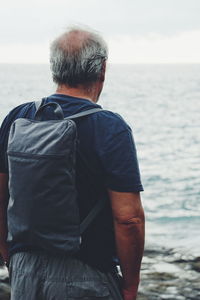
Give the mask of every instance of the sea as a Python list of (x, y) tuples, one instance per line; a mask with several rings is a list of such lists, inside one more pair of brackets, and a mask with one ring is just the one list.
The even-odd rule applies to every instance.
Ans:
[[(190, 65), (170, 65), (165, 64), (161, 65), (108, 65), (105, 86), (99, 102), (104, 108), (119, 113), (131, 127), (136, 145), (144, 191), (141, 195), (146, 217), (146, 247), (152, 247), (157, 248), (164, 247), (181, 251), (187, 255), (199, 256), (200, 242), (200, 65), (196, 64)], [(56, 87), (51, 78), (49, 65), (26, 65), (0, 64), (0, 124), (8, 112), (14, 107), (25, 102), (38, 100), (55, 92)]]

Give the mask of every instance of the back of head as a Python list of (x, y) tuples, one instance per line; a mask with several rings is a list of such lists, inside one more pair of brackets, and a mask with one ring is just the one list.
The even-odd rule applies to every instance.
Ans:
[(107, 46), (103, 39), (96, 33), (87, 30), (83, 30), (79, 28), (72, 28), (66, 32), (55, 40), (52, 42), (50, 50), (50, 61), (53, 78), (54, 82), (60, 85), (66, 85), (71, 87), (75, 87), (79, 85), (86, 85), (94, 83), (99, 80), (105, 60), (107, 59)]

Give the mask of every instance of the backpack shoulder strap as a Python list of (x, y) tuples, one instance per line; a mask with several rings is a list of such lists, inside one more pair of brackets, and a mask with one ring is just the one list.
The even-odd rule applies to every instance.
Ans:
[(103, 109), (99, 108), (95, 108), (93, 109), (92, 109), (84, 111), (81, 112), (67, 117), (64, 118), (66, 119), (73, 119), (85, 116), (101, 111), (106, 111)]
[(38, 101), (36, 101), (34, 102), (36, 110), (37, 111), (40, 107), (42, 105), (43, 99), (42, 99)]
[[(81, 223), (80, 226), (80, 230), (81, 236), (89, 226), (100, 212), (104, 207), (106, 201), (106, 197), (100, 197), (95, 205), (91, 210), (89, 213)], [(73, 119), (89, 115), (97, 112), (104, 111), (106, 110), (99, 108), (95, 108), (93, 109), (87, 110), (67, 117), (64, 119)], [(82, 159), (84, 158), (81, 155)], [(87, 167), (87, 162), (85, 162), (86, 164)]]
[(80, 231), (81, 235), (82, 235), (98, 214), (104, 207), (106, 200), (105, 202), (106, 198), (107, 197), (103, 197), (99, 199), (96, 204), (85, 218), (81, 223), (80, 226)]
[[(70, 119), (74, 119), (85, 116), (101, 111), (105, 111), (104, 109), (100, 108), (94, 108), (92, 109), (91, 109), (84, 111), (78, 113), (64, 118), (65, 120)], [(42, 104), (43, 103), (43, 99), (42, 99), (38, 101), (36, 101), (34, 102), (36, 109), (37, 112), (38, 110)]]

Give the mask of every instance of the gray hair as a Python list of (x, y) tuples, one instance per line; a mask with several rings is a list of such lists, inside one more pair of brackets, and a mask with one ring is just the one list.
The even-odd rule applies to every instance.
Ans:
[(59, 85), (63, 84), (67, 85), (71, 87), (75, 87), (80, 84), (85, 85), (90, 84), (97, 81), (100, 77), (104, 63), (107, 58), (108, 53), (107, 46), (105, 42), (100, 35), (95, 32), (90, 31), (77, 28), (72, 28), (52, 42), (50, 49), (50, 62), (52, 74), (54, 82)]

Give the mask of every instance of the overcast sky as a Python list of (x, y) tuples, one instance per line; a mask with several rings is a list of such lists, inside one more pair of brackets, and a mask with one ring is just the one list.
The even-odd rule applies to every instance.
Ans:
[(17, 63), (47, 63), (49, 54), (48, 50), (50, 41), (59, 34), (63, 32), (68, 25), (75, 24), (85, 24), (99, 31), (107, 41), (110, 49), (110, 62), (119, 63), (200, 63), (200, 0), (53, 0), (0, 0), (0, 62)]

